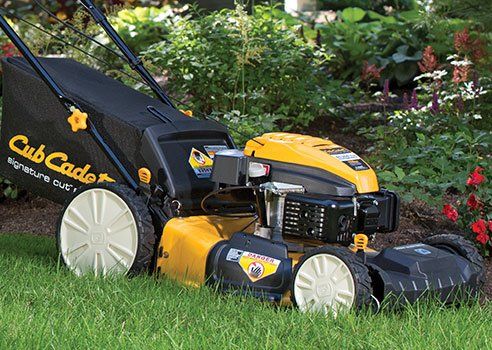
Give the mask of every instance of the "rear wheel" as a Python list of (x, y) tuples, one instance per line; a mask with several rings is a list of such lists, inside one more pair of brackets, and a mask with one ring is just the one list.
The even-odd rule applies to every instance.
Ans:
[(371, 279), (367, 268), (353, 253), (346, 248), (325, 246), (314, 249), (302, 256), (294, 271), (293, 280), (291, 291), (293, 303), (303, 312), (318, 312), (336, 315), (341, 311), (353, 308), (360, 309), (371, 304), (372, 296)]
[(155, 242), (155, 234), (149, 211), (142, 198), (126, 186), (119, 184), (101, 183), (82, 187), (67, 201), (60, 218), (57, 231), (57, 245), (64, 263), (78, 275), (93, 273), (99, 275), (128, 274), (135, 275), (148, 268), (151, 261)]
[(477, 274), (476, 287), (481, 288), (485, 282), (485, 271), (483, 258), (475, 246), (468, 240), (462, 236), (455, 234), (439, 234), (427, 238), (422, 242), (424, 243), (447, 251), (461, 256), (471, 262), (472, 268), (474, 268)]

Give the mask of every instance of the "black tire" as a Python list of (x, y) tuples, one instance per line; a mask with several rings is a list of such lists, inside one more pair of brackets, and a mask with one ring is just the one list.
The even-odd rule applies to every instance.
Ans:
[(57, 224), (56, 239), (58, 251), (63, 262), (67, 267), (67, 264), (61, 252), (60, 237), (60, 233), (63, 217), (68, 207), (73, 200), (86, 191), (93, 189), (104, 189), (114, 193), (126, 203), (131, 211), (137, 227), (137, 248), (133, 263), (126, 273), (129, 276), (135, 276), (147, 270), (151, 264), (154, 253), (154, 248), (156, 240), (155, 231), (149, 210), (142, 197), (125, 185), (116, 183), (98, 183), (79, 187), (69, 199), (65, 203)]
[(323, 246), (321, 247), (312, 249), (302, 256), (294, 269), (291, 287), (291, 298), (293, 305), (297, 307), (297, 303), (295, 299), (294, 290), (294, 284), (300, 268), (307, 259), (318, 254), (327, 254), (335, 256), (344, 262), (350, 271), (355, 285), (355, 298), (352, 307), (353, 309), (358, 310), (369, 308), (373, 305), (374, 300), (372, 296), (373, 292), (372, 287), (372, 280), (370, 276), (368, 268), (364, 264), (352, 251), (345, 247), (327, 246)]
[(484, 260), (476, 247), (471, 242), (461, 235), (455, 234), (439, 234), (426, 238), (423, 243), (436, 247), (461, 256), (471, 262), (472, 266), (477, 273), (476, 287), (481, 288), (485, 282), (485, 275)]

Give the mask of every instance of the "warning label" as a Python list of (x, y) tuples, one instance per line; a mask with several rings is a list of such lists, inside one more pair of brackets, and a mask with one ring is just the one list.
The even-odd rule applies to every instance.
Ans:
[(204, 148), (206, 152), (211, 159), (214, 159), (216, 153), (220, 151), (228, 149), (229, 148), (225, 145), (205, 145)]
[(270, 257), (261, 255), (246, 251), (244, 251), (239, 259), (239, 263), (243, 270), (251, 281), (255, 282), (261, 279), (269, 276), (277, 272), (278, 267), (281, 261)]
[(369, 167), (358, 155), (351, 151), (342, 147), (336, 147), (334, 148), (323, 149), (322, 151), (341, 161), (354, 170), (359, 171), (368, 170)]
[(189, 159), (189, 163), (198, 178), (210, 178), (213, 164), (213, 160), (208, 156), (196, 149), (192, 148)]

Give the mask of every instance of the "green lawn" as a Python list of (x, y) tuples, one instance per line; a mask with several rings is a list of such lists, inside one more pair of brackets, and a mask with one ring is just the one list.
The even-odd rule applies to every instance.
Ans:
[(166, 280), (156, 280), (150, 277), (109, 279), (79, 278), (72, 275), (57, 263), (54, 240), (50, 238), (21, 235), (0, 235), (0, 348), (59, 349), (63, 348), (134, 349), (152, 348), (249, 349), (342, 349), (346, 348), (411, 349), (492, 349), (492, 303), (482, 306), (476, 304), (458, 309), (424, 305), (418, 305), (399, 312), (383, 312), (379, 314), (344, 315), (335, 320), (317, 315), (306, 315), (289, 308), (280, 308), (254, 300), (216, 294), (208, 288), (197, 290), (185, 288)]

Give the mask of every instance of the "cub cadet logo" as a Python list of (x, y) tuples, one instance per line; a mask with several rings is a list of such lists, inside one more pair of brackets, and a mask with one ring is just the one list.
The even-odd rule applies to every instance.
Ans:
[(35, 163), (39, 164), (44, 162), (45, 166), (54, 171), (79, 181), (85, 184), (97, 182), (116, 182), (106, 173), (102, 173), (98, 175), (89, 172), (91, 165), (87, 164), (83, 167), (78, 167), (68, 161), (68, 155), (62, 152), (54, 152), (48, 155), (46, 155), (44, 151), (46, 146), (42, 143), (37, 149), (29, 145), (29, 138), (23, 135), (15, 135), (9, 142), (9, 148), (16, 153), (30, 160)]

